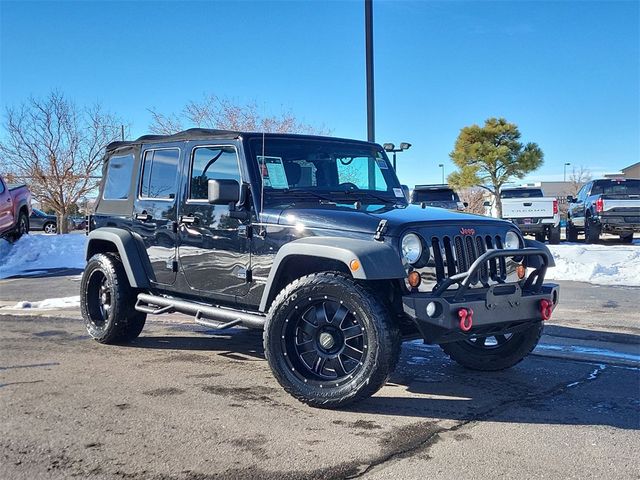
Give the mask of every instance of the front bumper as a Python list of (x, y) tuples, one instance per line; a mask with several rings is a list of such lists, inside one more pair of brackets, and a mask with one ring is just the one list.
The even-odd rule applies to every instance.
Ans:
[[(544, 319), (544, 305), (548, 305), (551, 313), (559, 301), (559, 285), (551, 283), (542, 284), (547, 267), (553, 260), (546, 248), (525, 248), (517, 250), (491, 250), (479, 257), (467, 271), (449, 278), (434, 288), (433, 292), (407, 294), (402, 297), (404, 313), (411, 318), (426, 343), (444, 343), (464, 340), (474, 336), (487, 336), (518, 331)], [(469, 288), (473, 275), (493, 257), (521, 257), (533, 270), (526, 279), (516, 283), (504, 283), (478, 288)], [(472, 325), (461, 325), (461, 310), (472, 311)], [(459, 285), (457, 289), (449, 289), (455, 284)]]

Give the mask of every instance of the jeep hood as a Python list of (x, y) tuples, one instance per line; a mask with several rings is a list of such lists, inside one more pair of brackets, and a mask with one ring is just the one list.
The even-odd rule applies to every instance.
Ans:
[(276, 210), (268, 209), (265, 213), (269, 222), (285, 225), (316, 229), (342, 230), (363, 233), (374, 233), (382, 219), (387, 221), (387, 235), (398, 235), (407, 228), (420, 226), (457, 225), (467, 228), (472, 228), (480, 224), (487, 225), (492, 223), (503, 228), (511, 224), (505, 221), (479, 215), (455, 212), (439, 208), (431, 207), (422, 208), (417, 205), (391, 205), (387, 206), (373, 205), (363, 205), (360, 209), (356, 209), (352, 204), (327, 204), (323, 205), (298, 205)]

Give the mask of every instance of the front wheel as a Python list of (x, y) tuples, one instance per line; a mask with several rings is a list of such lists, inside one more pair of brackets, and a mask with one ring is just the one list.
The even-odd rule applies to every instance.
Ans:
[(43, 228), (43, 231), (48, 234), (55, 234), (57, 231), (57, 227), (55, 223), (49, 222), (50, 223), (46, 223)]
[(578, 231), (577, 229), (569, 219), (567, 222), (566, 231), (567, 241), (572, 242), (577, 242), (578, 238)]
[(371, 292), (344, 275), (326, 272), (309, 275), (296, 280), (286, 287), (275, 300), (265, 325), (264, 342), (265, 354), (275, 377), (287, 392), (300, 401), (315, 407), (328, 408), (342, 407), (352, 402), (369, 397), (381, 388), (396, 366), (400, 352), (400, 331), (392, 321), (388, 310)]
[(465, 367), (473, 370), (488, 371), (502, 370), (513, 366), (525, 358), (537, 345), (543, 330), (543, 322), (538, 322), (526, 330), (514, 333), (481, 337), (473, 337), (468, 340), (443, 344), (440, 345), (443, 351), (453, 360)]
[(560, 243), (561, 233), (561, 228), (559, 224), (556, 226), (552, 226), (549, 231), (549, 235), (548, 236), (550, 245), (551, 244), (556, 245)]
[(621, 243), (625, 244), (629, 244), (633, 243), (633, 232), (629, 234), (624, 234), (620, 235), (620, 239)]

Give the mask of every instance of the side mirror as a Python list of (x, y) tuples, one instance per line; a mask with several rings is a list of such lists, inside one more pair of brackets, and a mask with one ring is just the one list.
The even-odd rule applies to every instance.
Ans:
[(571, 195), (568, 195), (567, 198), (567, 202), (569, 203), (573, 203), (575, 202), (575, 198)]
[(218, 180), (212, 179), (208, 181), (208, 202), (211, 204), (229, 204), (238, 202), (240, 198), (240, 186), (238, 181), (230, 179), (222, 179)]
[(483, 204), (484, 207), (489, 207), (491, 206), (491, 202), (489, 201), (484, 201)]
[(404, 184), (402, 184), (401, 187), (405, 196), (408, 202), (410, 199), (410, 190), (408, 186)]
[(470, 205), (469, 204), (468, 202), (463, 202), (464, 207), (466, 208)]

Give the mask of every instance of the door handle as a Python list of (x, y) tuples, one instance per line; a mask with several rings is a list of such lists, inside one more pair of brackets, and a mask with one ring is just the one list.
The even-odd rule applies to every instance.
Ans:
[(527, 203), (522, 204), (527, 207), (532, 206), (532, 203), (530, 202), (525, 202)]
[(135, 215), (135, 219), (138, 220), (145, 222), (151, 220), (152, 218), (153, 217), (145, 212), (141, 213), (136, 213)]
[(180, 223), (185, 224), (198, 224), (199, 222), (199, 218), (194, 216), (181, 216), (180, 219)]

